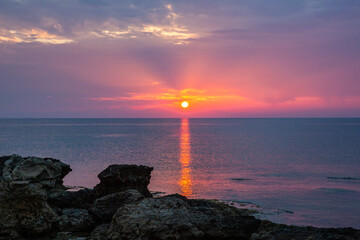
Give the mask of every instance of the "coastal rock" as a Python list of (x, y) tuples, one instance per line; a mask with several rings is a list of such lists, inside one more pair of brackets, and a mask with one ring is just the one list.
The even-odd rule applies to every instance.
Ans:
[(360, 230), (349, 228), (322, 228), (291, 226), (258, 220), (251, 216), (251, 210), (240, 209), (212, 200), (203, 200), (189, 199), (177, 194), (156, 198), (152, 198), (147, 188), (153, 168), (133, 165), (112, 165), (99, 174), (100, 182), (94, 189), (83, 189), (77, 192), (65, 191), (62, 180), (67, 173), (71, 170), (69, 166), (55, 159), (30, 157), (24, 158), (18, 155), (0, 157), (0, 240), (15, 239), (91, 239), (95, 240), (116, 239), (148, 239), (239, 239), (264, 240), (307, 239), (318, 240), (322, 239), (343, 240), (351, 240), (360, 239)]
[(114, 193), (123, 191), (129, 189), (135, 189), (137, 190), (146, 197), (152, 197), (147, 187), (150, 182), (152, 167), (133, 165), (110, 165), (98, 175), (99, 180), (100, 178), (100, 183), (94, 187), (95, 192), (99, 197)]
[(58, 215), (52, 210), (47, 203), (47, 191), (56, 188), (63, 188), (62, 179), (71, 170), (69, 166), (57, 160), (49, 158), (44, 158), (30, 157), (24, 158), (18, 155), (11, 155), (13, 156), (2, 157), (0, 163), (2, 171), (2, 178), (0, 178), (0, 236), (16, 237), (23, 236), (39, 236), (51, 232), (55, 223), (58, 219)]
[(0, 182), (3, 178), (3, 173), (2, 175), (4, 167), (6, 161), (10, 159), (12, 156), (3, 156), (1, 157), (0, 158)]
[(58, 218), (57, 214), (51, 209), (41, 197), (37, 198), (36, 196), (24, 196), (17, 199), (9, 199), (5, 197), (1, 196), (0, 199), (0, 239), (17, 239), (21, 236), (40, 236), (50, 232)]
[(52, 239), (59, 240), (88, 240), (88, 238), (83, 234), (79, 234), (71, 232), (59, 232), (55, 235), (57, 236), (51, 236), (50, 238), (40, 239), (37, 240), (48, 240)]
[(87, 210), (83, 209), (62, 209), (62, 214), (59, 219), (58, 227), (60, 231), (79, 232), (89, 231), (95, 224), (94, 220)]
[(122, 192), (120, 192), (104, 196), (104, 197), (97, 199), (92, 207), (91, 206), (90, 212), (101, 222), (110, 222), (113, 215), (116, 213), (117, 209), (125, 204), (132, 203), (143, 199), (144, 197), (140, 192), (134, 189), (130, 189)]
[(99, 225), (93, 230), (88, 238), (88, 240), (107, 240), (107, 236), (109, 227), (111, 225), (107, 224), (103, 224)]
[(213, 203), (206, 201), (189, 200), (182, 196), (178, 195), (173, 195), (160, 198), (147, 198), (137, 203), (125, 205), (119, 208), (110, 225), (108, 233), (108, 239), (125, 239), (129, 240), (142, 239), (144, 240), (157, 239), (248, 239), (258, 228), (260, 221), (248, 215), (243, 211), (221, 203)]
[(306, 239), (310, 240), (360, 240), (360, 231), (352, 228), (322, 228), (308, 227), (290, 226), (282, 224), (278, 224), (267, 221), (262, 221), (258, 231), (251, 236), (250, 240), (290, 240), (288, 239), (297, 240), (302, 240)]
[(89, 209), (92, 204), (93, 204), (95, 199), (95, 195), (93, 189), (89, 189), (85, 188), (78, 191), (59, 191), (49, 194), (48, 201), (48, 202), (51, 207), (61, 208), (72, 208), (85, 209)]
[(44, 188), (51, 189), (57, 187), (63, 188), (63, 182), (62, 180), (71, 170), (70, 166), (58, 160), (50, 158), (46, 158), (28, 157), (24, 158), (18, 155), (11, 155), (7, 160), (3, 162), (2, 171), (2, 176), (4, 181), (10, 184), (10, 183), (23, 182), (21, 183), (27, 182), (28, 184), (33, 183), (40, 183)]

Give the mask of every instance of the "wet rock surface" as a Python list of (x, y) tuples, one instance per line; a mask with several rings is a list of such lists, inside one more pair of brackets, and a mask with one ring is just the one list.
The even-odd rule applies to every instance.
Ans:
[(150, 239), (249, 239), (253, 240), (300, 239), (340, 239), (351, 240), (360, 239), (360, 231), (352, 228), (322, 228), (290, 226), (259, 220), (252, 216), (252, 210), (240, 209), (212, 200), (205, 200), (189, 199), (177, 194), (154, 198), (153, 199), (147, 187), (150, 182), (152, 167), (129, 165), (111, 165), (99, 174), (100, 183), (93, 189), (82, 189), (78, 191), (68, 191), (63, 185), (63, 179), (71, 170), (70, 166), (52, 158), (22, 157), (18, 155), (0, 157), (0, 239), (91, 239), (95, 240), (116, 239)]

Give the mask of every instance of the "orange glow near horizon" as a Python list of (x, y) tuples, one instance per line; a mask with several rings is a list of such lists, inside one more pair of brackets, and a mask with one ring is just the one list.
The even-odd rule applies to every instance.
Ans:
[(191, 196), (192, 194), (192, 190), (191, 169), (190, 165), (191, 161), (191, 155), (190, 151), (191, 147), (190, 145), (190, 141), (189, 122), (187, 118), (183, 118), (181, 122), (180, 148), (180, 156), (179, 160), (181, 164), (181, 175), (180, 179), (178, 183), (180, 187), (181, 191), (181, 194), (187, 197)]
[(318, 109), (325, 109), (330, 102), (333, 106), (340, 107), (344, 105), (355, 107), (360, 103), (360, 98), (346, 98), (341, 101), (335, 98), (330, 101), (322, 97), (316, 96), (301, 96), (293, 98), (273, 99), (257, 99), (257, 97), (250, 97), (251, 93), (250, 90), (246, 96), (233, 89), (219, 88), (187, 88), (178, 90), (171, 88), (150, 89), (149, 91), (139, 92), (133, 92), (127, 93), (127, 96), (115, 96), (91, 98), (89, 100), (100, 102), (109, 102), (108, 109), (118, 109), (122, 107), (126, 107), (137, 111), (153, 109), (154, 110), (168, 111), (168, 114), (176, 116), (176, 114), (185, 114), (188, 116), (200, 116), (219, 111), (222, 113), (267, 113), (279, 113), (289, 111), (293, 112), (297, 110), (305, 110), (309, 108)]

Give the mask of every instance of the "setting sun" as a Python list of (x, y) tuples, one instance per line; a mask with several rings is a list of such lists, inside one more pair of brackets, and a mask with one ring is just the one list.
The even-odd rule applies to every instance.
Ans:
[(190, 104), (186, 101), (183, 101), (181, 104), (182, 109), (183, 108), (187, 108), (189, 105)]

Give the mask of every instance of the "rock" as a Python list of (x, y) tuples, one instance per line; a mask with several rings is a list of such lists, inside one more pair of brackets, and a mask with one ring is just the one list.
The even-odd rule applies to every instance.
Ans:
[(360, 239), (360, 231), (350, 228), (322, 228), (308, 227), (290, 226), (282, 224), (278, 224), (267, 221), (262, 221), (258, 231), (251, 236), (250, 240), (286, 240), (290, 239), (295, 240), (301, 240), (305, 239), (312, 240), (356, 240)]
[(104, 197), (97, 199), (92, 207), (91, 206), (90, 212), (101, 222), (110, 222), (113, 215), (116, 213), (117, 209), (125, 204), (132, 203), (143, 199), (144, 198), (142, 194), (138, 191), (134, 189), (131, 189), (120, 192), (104, 196)]
[(50, 232), (58, 218), (57, 214), (50, 208), (42, 198), (36, 198), (36, 196), (24, 196), (21, 198), (9, 200), (0, 196), (0, 237), (5, 237), (5, 239), (9, 239), (14, 238), (18, 239), (21, 236), (40, 236)]
[(6, 182), (29, 181), (31, 183), (40, 183), (45, 187), (49, 189), (56, 187), (63, 188), (63, 183), (62, 179), (72, 170), (69, 165), (65, 164), (58, 160), (50, 158), (45, 158), (29, 157), (23, 158), (18, 155), (13, 155), (4, 162), (2, 172), (3, 179)]
[(58, 232), (57, 234), (53, 236), (49, 236), (48, 238), (42, 238), (37, 240), (48, 240), (52, 239), (59, 240), (88, 240), (87, 235), (85, 233), (81, 233), (65, 232)]
[(150, 182), (152, 167), (132, 165), (110, 165), (98, 175), (100, 182), (94, 189), (98, 197), (99, 196), (103, 196), (114, 193), (123, 191), (129, 189), (135, 189), (137, 190), (146, 197), (152, 197), (147, 187)]
[(10, 159), (12, 156), (3, 156), (1, 157), (0, 158), (0, 182), (3, 178), (3, 172), (4, 166), (6, 161)]
[(49, 205), (54, 208), (72, 208), (85, 209), (89, 209), (92, 204), (94, 203), (95, 197), (94, 190), (85, 188), (78, 191), (60, 191), (53, 193), (49, 194), (48, 201)]
[(92, 232), (88, 238), (88, 240), (107, 240), (107, 236), (108, 230), (110, 225), (108, 224), (102, 224), (98, 226), (92, 231)]
[(127, 239), (125, 240), (140, 239), (146, 240), (155, 239), (248, 239), (258, 228), (260, 221), (248, 215), (243, 211), (221, 203), (217, 203), (206, 201), (189, 200), (184, 197), (176, 195), (159, 198), (147, 198), (137, 203), (129, 204), (120, 207), (112, 220), (108, 233), (108, 239)]
[[(147, 188), (150, 181), (152, 168), (144, 166), (128, 165), (112, 165), (99, 174), (100, 183), (93, 189), (85, 189), (75, 192), (66, 191), (62, 180), (65, 176), (71, 170), (69, 166), (55, 159), (31, 157), (24, 158), (18, 155), (0, 157), (0, 240), (15, 239), (91, 239), (95, 240), (116, 239), (142, 239), (146, 240), (155, 239), (240, 239), (263, 240), (307, 239), (318, 240), (322, 239), (345, 240), (351, 240), (360, 239), (360, 230), (349, 228), (321, 228), (290, 226), (258, 220), (251, 216), (251, 210), (238, 209), (216, 201), (188, 199), (178, 194), (155, 198), (146, 198), (152, 196)], [(96, 221), (98, 226), (94, 229)]]
[(2, 172), (2, 177), (0, 180), (0, 236), (40, 236), (51, 232), (55, 223), (58, 219), (58, 215), (51, 209), (47, 203), (47, 191), (56, 188), (63, 188), (62, 179), (71, 170), (69, 166), (56, 159), (31, 157), (24, 158), (18, 155), (11, 155), (13, 156), (2, 157), (0, 161)]
[(59, 219), (58, 227), (60, 231), (77, 232), (82, 232), (89, 231), (95, 224), (94, 220), (87, 210), (83, 209), (62, 209), (62, 214)]
[(2, 179), (1, 177), (2, 186), (0, 186), (3, 190), (14, 191), (14, 188), (19, 187), (21, 188), (26, 187), (30, 184), (40, 184), (43, 188), (48, 190), (56, 188), (64, 189), (63, 182), (62, 180), (71, 170), (70, 166), (58, 160), (50, 158), (46, 158), (28, 157), (24, 158), (18, 155), (14, 155), (6, 157), (2, 157), (0, 164), (1, 165), (0, 170), (2, 169)]

